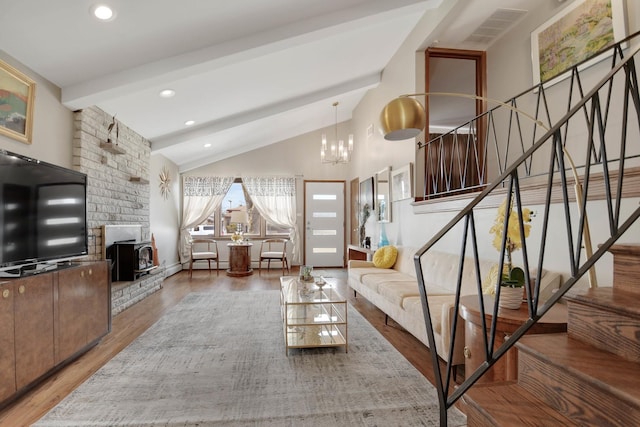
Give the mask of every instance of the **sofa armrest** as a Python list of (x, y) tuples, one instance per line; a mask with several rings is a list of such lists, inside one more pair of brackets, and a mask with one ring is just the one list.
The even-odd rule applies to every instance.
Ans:
[(371, 268), (375, 267), (375, 266), (372, 261), (356, 260), (349, 260), (348, 263), (348, 268)]

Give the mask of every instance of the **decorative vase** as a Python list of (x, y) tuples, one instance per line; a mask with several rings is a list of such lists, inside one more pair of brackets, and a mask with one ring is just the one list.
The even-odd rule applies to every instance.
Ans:
[(522, 303), (523, 287), (512, 287), (502, 286), (500, 290), (500, 294), (499, 307), (507, 309), (519, 309)]
[(378, 246), (379, 247), (389, 246), (389, 241), (386, 235), (385, 225), (384, 221), (383, 223), (380, 223), (380, 238)]

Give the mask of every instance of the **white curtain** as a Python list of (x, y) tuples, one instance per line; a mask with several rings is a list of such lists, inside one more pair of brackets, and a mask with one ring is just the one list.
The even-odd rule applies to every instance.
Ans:
[(202, 223), (218, 209), (221, 204), (224, 197), (234, 181), (235, 177), (205, 177), (185, 176), (183, 179), (183, 201), (182, 222), (180, 226), (179, 252), (181, 264), (189, 259), (189, 249), (191, 242), (191, 237), (188, 230)]
[(299, 238), (296, 223), (296, 180), (292, 177), (268, 177), (264, 178), (256, 177), (242, 177), (243, 185), (253, 201), (255, 207), (263, 218), (272, 224), (281, 227), (289, 228), (290, 232), (289, 237), (292, 244), (293, 262), (299, 262), (301, 258), (299, 246)]

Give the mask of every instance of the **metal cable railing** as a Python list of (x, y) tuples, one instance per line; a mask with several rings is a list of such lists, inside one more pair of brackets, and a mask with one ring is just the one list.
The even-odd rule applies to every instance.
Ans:
[[(559, 87), (546, 87), (544, 82), (507, 102), (519, 109), (536, 112), (534, 117), (548, 125), (529, 120), (526, 125), (516, 111), (495, 108), (439, 139), (448, 138), (450, 143), (464, 145), (463, 149), (452, 150), (465, 155), (457, 159), (450, 157), (438, 166), (438, 173), (428, 174), (426, 184), (449, 193), (482, 188), (480, 193), (426, 244), (417, 251), (414, 259), (432, 359), (440, 406), (440, 425), (447, 426), (447, 410), (584, 276), (595, 268), (597, 262), (640, 216), (638, 202), (628, 197), (632, 185), (626, 177), (639, 165), (634, 161), (640, 154), (640, 104), (636, 60), (640, 51), (640, 32), (604, 51), (611, 54), (610, 66), (605, 69), (601, 62), (597, 70), (581, 71), (581, 63), (574, 67), (565, 85), (568, 90), (564, 112), (557, 102), (550, 106), (549, 97), (557, 98)], [(453, 267), (458, 274), (450, 337), (449, 360), (443, 370), (438, 357), (427, 288), (429, 272), (422, 260), (441, 244), (450, 245), (454, 242), (461, 244), (458, 265)], [(454, 388), (453, 351), (464, 346), (455, 342), (460, 328), (465, 328), (459, 314), (463, 276), (475, 278), (475, 287), (485, 332), (483, 362), (474, 372), (466, 372), (466, 380)], [(503, 344), (496, 348), (496, 323), (502, 291), (500, 273), (487, 283), (486, 260), (493, 260), (501, 272), (510, 259), (524, 271), (527, 318)], [(510, 224), (508, 211), (499, 221), (502, 233), (496, 240), (497, 250), (491, 249), (485, 230), (479, 230), (476, 223), (495, 211), (487, 211), (487, 200), (505, 199), (505, 206), (514, 208), (516, 219)], [(546, 269), (569, 271), (569, 277), (564, 278), (558, 290), (545, 301), (540, 301), (541, 280), (534, 280), (534, 275)], [(531, 236), (525, 226), (526, 181), (535, 176), (542, 198), (533, 221)], [(598, 213), (599, 248), (594, 252), (582, 250), (590, 243), (588, 213)], [(456, 180), (443, 172), (456, 169), (468, 172)], [(490, 299), (492, 322), (485, 321), (485, 302)], [(507, 251), (513, 237), (517, 240), (521, 249), (514, 253)], [(568, 186), (577, 183), (581, 194), (574, 197)], [(472, 186), (467, 178), (470, 171), (479, 178)], [(495, 296), (484, 295), (487, 289), (494, 289)], [(455, 182), (465, 184), (454, 189), (449, 185)], [(593, 80), (590, 91), (583, 88)], [(573, 159), (581, 159), (576, 167)], [(484, 135), (479, 144), (477, 135)], [(492, 178), (490, 171), (498, 170)]]

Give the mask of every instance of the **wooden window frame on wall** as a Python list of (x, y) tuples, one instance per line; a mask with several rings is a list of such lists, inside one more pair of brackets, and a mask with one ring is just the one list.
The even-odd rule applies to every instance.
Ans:
[[(450, 49), (444, 48), (430, 48), (425, 51), (425, 92), (430, 92), (430, 59), (435, 58), (460, 59), (471, 60), (475, 61), (475, 79), (476, 95), (482, 97), (486, 97), (487, 90), (486, 85), (486, 52), (482, 51)], [(416, 185), (415, 200), (416, 202), (430, 199), (426, 186), (426, 179), (427, 151), (425, 148), (417, 148), (416, 157)], [(479, 152), (484, 152), (485, 129), (486, 127), (485, 119), (478, 123), (478, 136)], [(430, 127), (429, 114), (429, 100), (425, 99), (426, 126), (424, 136), (426, 141), (430, 140), (429, 125)], [(476, 117), (486, 111), (487, 105), (485, 100), (476, 100)], [(486, 168), (485, 163), (481, 167)]]

